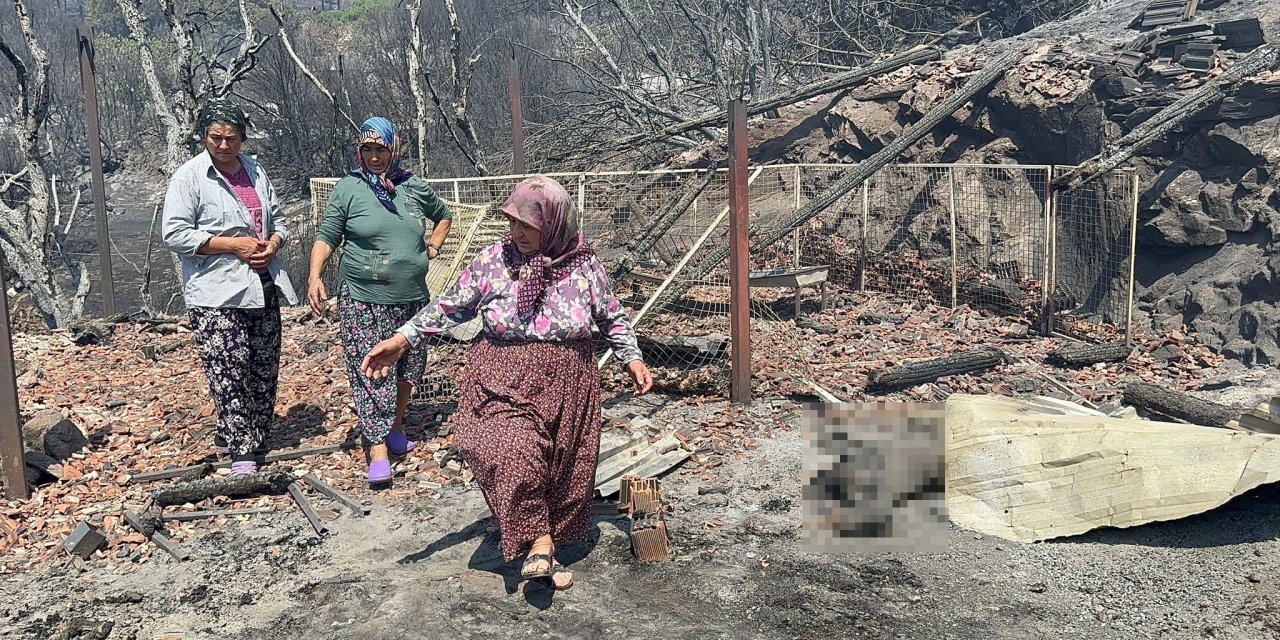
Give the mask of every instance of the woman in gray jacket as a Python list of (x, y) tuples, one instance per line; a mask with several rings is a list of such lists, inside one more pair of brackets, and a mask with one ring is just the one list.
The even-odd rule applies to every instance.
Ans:
[(184, 297), (218, 415), (218, 435), (232, 455), (232, 475), (249, 474), (257, 471), (255, 452), (262, 446), (274, 416), (281, 343), (280, 294), (292, 305), (298, 301), (278, 254), (288, 238), (282, 211), (274, 190), (260, 164), (240, 152), (248, 122), (241, 108), (224, 99), (213, 99), (204, 104), (197, 117), (197, 131), (206, 149), (177, 170), (170, 180), (163, 213), (164, 244), (180, 256)]

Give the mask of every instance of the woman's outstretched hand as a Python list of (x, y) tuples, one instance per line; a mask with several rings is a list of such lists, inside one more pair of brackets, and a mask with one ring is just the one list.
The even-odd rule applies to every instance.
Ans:
[(643, 361), (636, 359), (626, 364), (627, 371), (633, 382), (635, 395), (643, 395), (649, 391), (652, 387), (653, 382), (651, 373)]
[(410, 347), (408, 340), (402, 335), (398, 333), (392, 337), (377, 344), (366, 354), (361, 365), (361, 371), (370, 378), (377, 379), (388, 376), (399, 359)]

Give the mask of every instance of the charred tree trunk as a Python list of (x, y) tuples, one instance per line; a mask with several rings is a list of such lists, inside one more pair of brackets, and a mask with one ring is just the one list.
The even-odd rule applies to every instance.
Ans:
[(424, 176), (428, 174), (429, 167), (426, 155), (427, 115), (426, 99), (421, 86), (420, 73), (422, 50), (422, 36), (420, 22), (420, 17), (422, 0), (411, 0), (407, 7), (410, 18), (410, 43), (407, 59), (409, 84), (414, 103), (414, 120), (416, 136), (416, 145), (419, 159), (420, 173)]
[(295, 479), (292, 473), (280, 470), (275, 470), (247, 475), (212, 478), (180, 482), (156, 491), (152, 496), (150, 507), (138, 517), (137, 529), (150, 537), (162, 525), (162, 507), (190, 503), (195, 503), (217, 496), (243, 496), (264, 493), (284, 493)]
[(162, 169), (167, 177), (188, 159), (189, 153), (186, 143), (192, 127), (194, 107), (186, 102), (185, 96), (190, 92), (176, 91), (174, 99), (179, 101), (178, 108), (174, 108), (161, 81), (146, 29), (144, 15), (140, 0), (116, 0), (130, 33), (130, 37), (138, 47), (138, 52), (142, 70), (142, 79), (150, 95), (153, 107), (164, 131), (165, 141), (165, 154)]
[(359, 132), (359, 127), (348, 111), (342, 108), (334, 94), (324, 84), (305, 64), (297, 54), (288, 35), (285, 22), (273, 4), (269, 4), (268, 9), (278, 25), (277, 35), (289, 56), (302, 74), (330, 101), (337, 113), (343, 117), (355, 132)]
[(216, 496), (233, 496), (254, 495), (260, 493), (282, 493), (294, 479), (293, 474), (282, 471), (270, 471), (247, 475), (212, 478), (179, 483), (157, 491), (153, 494), (153, 501), (161, 507), (179, 504), (194, 503)]
[(470, 57), (464, 57), (461, 48), (462, 31), (454, 0), (442, 0), (448, 16), (450, 28), (450, 44), (449, 51), (451, 92), (449, 96), (441, 96), (429, 71), (423, 75), (432, 100), (458, 150), (466, 157), (479, 175), (489, 175), (490, 171), (484, 159), (483, 149), (469, 111), (469, 91), (475, 63), (482, 57), (481, 48), (477, 47)]
[(1157, 113), (1111, 145), (1101, 153), (1085, 161), (1076, 169), (1054, 180), (1053, 185), (1055, 189), (1073, 189), (1109, 172), (1140, 151), (1163, 137), (1175, 128), (1223, 99), (1233, 86), (1251, 75), (1275, 68), (1280, 61), (1280, 49), (1265, 44), (1240, 60), (1229, 69)]
[[(749, 233), (752, 239), (751, 252), (755, 254), (765, 250), (834, 204), (916, 143), (972, 99), (988, 89), (1022, 58), (1021, 52), (1016, 50), (1007, 52), (989, 62), (961, 88), (935, 106), (919, 121), (883, 149), (856, 166), (846, 176), (818, 195), (788, 218), (767, 229), (752, 228)], [(671, 287), (655, 305), (659, 308), (683, 297), (695, 282), (704, 278), (726, 261), (729, 255), (727, 245), (708, 255), (676, 286)]]
[(11, 175), (0, 175), (0, 195), (9, 194), (0, 204), (0, 245), (3, 249), (4, 267), (13, 270), (17, 281), (29, 292), (46, 323), (51, 327), (63, 326), (80, 316), (89, 290), (89, 280), (83, 277), (83, 266), (64, 251), (57, 251), (77, 288), (72, 295), (64, 291), (55, 275), (55, 248), (65, 248), (65, 232), (58, 224), (57, 200), (46, 159), (40, 148), (41, 133), (50, 119), (51, 100), (49, 84), (50, 57), (38, 40), (25, 0), (12, 0), (18, 19), (18, 26), (31, 58), (31, 65), (0, 36), (0, 54), (12, 67), (16, 80), (14, 125), (13, 130), (21, 160), (18, 171)]

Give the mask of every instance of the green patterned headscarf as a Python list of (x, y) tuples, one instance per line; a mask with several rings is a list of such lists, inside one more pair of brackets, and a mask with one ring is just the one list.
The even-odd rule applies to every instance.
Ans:
[(203, 139), (208, 133), (209, 128), (214, 124), (221, 124), (230, 125), (236, 128), (241, 138), (245, 138), (248, 124), (246, 115), (240, 107), (233, 102), (225, 98), (211, 98), (203, 104), (197, 115), (196, 122), (196, 132), (199, 139)]

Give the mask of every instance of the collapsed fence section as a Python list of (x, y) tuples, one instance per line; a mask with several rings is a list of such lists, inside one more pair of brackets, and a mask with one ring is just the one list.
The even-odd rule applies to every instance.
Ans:
[[(967, 306), (1022, 321), (1044, 333), (1062, 331), (1098, 341), (1129, 337), (1137, 189), (1132, 173), (1115, 171), (1082, 188), (1055, 192), (1050, 189), (1056, 168), (1047, 165), (888, 165), (835, 204), (749, 258), (752, 331), (762, 337), (757, 352), (767, 356), (771, 339), (784, 324), (794, 330), (813, 312), (878, 295), (947, 307)], [(728, 188), (726, 171), (680, 170), (552, 174), (575, 198), (584, 231), (613, 276), (616, 293), (631, 310), (647, 361), (656, 366), (659, 385), (674, 391), (703, 391), (726, 388), (729, 345), (728, 261), (704, 265), (728, 244)], [(505, 220), (496, 210), (522, 176), (429, 180), (435, 190), (455, 211), (453, 232), (428, 280), (435, 295), (449, 286), (462, 266), (505, 232)], [(845, 165), (769, 165), (750, 168), (748, 174), (751, 226), (757, 229), (776, 228), (852, 168)], [(322, 178), (314, 180), (316, 222), (324, 200)], [(459, 344), (479, 328), (457, 335)], [(601, 365), (606, 363), (606, 345), (601, 345)], [(447, 395), (443, 381), (438, 395)]]

